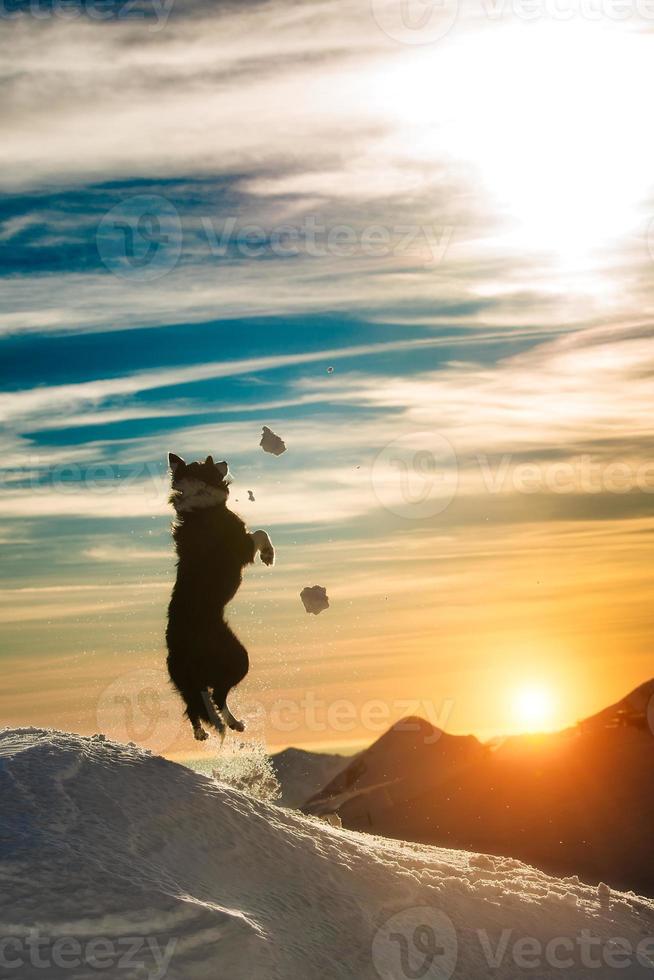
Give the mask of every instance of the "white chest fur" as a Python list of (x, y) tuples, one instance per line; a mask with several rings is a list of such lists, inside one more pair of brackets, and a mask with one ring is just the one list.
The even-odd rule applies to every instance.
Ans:
[(172, 500), (173, 506), (178, 513), (207, 508), (215, 506), (226, 501), (228, 494), (224, 489), (211, 486), (199, 480), (189, 479), (182, 479), (174, 483), (174, 494)]

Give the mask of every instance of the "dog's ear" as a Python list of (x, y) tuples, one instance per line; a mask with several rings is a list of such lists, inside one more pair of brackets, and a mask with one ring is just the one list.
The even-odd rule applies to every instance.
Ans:
[(173, 476), (178, 475), (179, 472), (183, 471), (186, 466), (185, 461), (180, 457), (173, 453), (168, 453), (168, 463), (173, 475)]
[(222, 477), (224, 478), (228, 476), (229, 470), (228, 465), (226, 461), (222, 461), (215, 464), (217, 469)]
[(213, 465), (214, 461), (212, 456), (208, 454), (205, 460), (205, 464)]

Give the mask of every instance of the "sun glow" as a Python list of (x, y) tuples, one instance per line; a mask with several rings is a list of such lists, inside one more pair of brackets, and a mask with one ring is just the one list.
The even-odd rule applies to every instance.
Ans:
[(647, 37), (627, 30), (613, 21), (610, 25), (579, 21), (502, 24), (442, 42), (428, 53), (410, 53), (385, 82), (389, 110), (397, 116), (399, 145), (421, 162), (450, 155), (452, 178), (464, 173), (480, 183), (469, 192), (486, 200), (490, 222), (498, 219), (509, 241), (524, 249), (554, 253), (564, 262), (581, 259), (631, 233), (644, 239), (648, 224), (642, 208), (654, 175), (654, 131), (647, 123), (654, 80), (654, 65)]
[(551, 726), (554, 710), (554, 701), (551, 691), (545, 687), (537, 685), (522, 687), (514, 693), (514, 710), (518, 723), (523, 731), (533, 731), (544, 730)]

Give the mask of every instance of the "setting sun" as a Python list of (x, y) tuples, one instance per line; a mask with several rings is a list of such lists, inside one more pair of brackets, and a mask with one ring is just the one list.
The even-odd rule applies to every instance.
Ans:
[(534, 685), (521, 688), (514, 693), (514, 712), (521, 727), (526, 730), (536, 730), (545, 729), (551, 726), (554, 712), (554, 706), (552, 693), (547, 687)]

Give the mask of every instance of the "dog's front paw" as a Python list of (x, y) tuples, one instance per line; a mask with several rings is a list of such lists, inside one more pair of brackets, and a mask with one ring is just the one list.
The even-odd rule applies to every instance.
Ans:
[(268, 566), (274, 565), (275, 559), (275, 551), (273, 546), (269, 542), (269, 545), (261, 550), (260, 554), (260, 558), (262, 563)]
[(259, 553), (260, 559), (263, 564), (270, 566), (274, 564), (275, 558), (275, 551), (269, 536), (265, 530), (256, 530), (251, 534), (256, 549)]
[(199, 741), (203, 741), (209, 739), (209, 734), (200, 726), (194, 726), (193, 730), (195, 739)]

